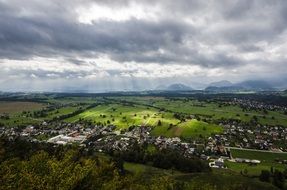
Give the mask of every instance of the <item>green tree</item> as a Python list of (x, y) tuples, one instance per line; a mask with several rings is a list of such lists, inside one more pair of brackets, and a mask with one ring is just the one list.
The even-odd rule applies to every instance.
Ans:
[(283, 188), (285, 179), (283, 173), (281, 171), (277, 170), (275, 170), (273, 176), (273, 184), (278, 187), (282, 189)]
[(266, 182), (270, 182), (270, 176), (271, 176), (269, 171), (267, 170), (262, 170), (260, 176), (259, 177), (260, 181)]

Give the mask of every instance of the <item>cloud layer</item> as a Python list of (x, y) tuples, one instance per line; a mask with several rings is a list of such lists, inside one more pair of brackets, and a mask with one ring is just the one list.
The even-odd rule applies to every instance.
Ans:
[(248, 79), (274, 79), (286, 76), (287, 34), (287, 2), (283, 0), (270, 1), (266, 0), (254, 0), (220, 1), (208, 0), (204, 1), (182, 0), (175, 1), (171, 0), (154, 1), (148, 0), (137, 1), (125, 0), (110, 1), (106, 0), (49, 0), (45, 1), (35, 0), (0, 0), (0, 63), (2, 68), (0, 72), (0, 90), (45, 90), (86, 89), (90, 91), (148, 89), (164, 83), (181, 82), (195, 86), (202, 87), (209, 82), (225, 79), (233, 81), (238, 81)]

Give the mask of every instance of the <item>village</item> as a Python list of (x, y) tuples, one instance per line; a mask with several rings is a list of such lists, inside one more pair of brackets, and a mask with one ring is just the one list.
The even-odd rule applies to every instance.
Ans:
[(185, 141), (177, 137), (152, 136), (151, 133), (152, 128), (147, 126), (132, 126), (124, 130), (116, 130), (116, 126), (112, 125), (103, 126), (93, 125), (88, 126), (80, 123), (60, 123), (54, 128), (50, 128), (48, 122), (44, 122), (38, 126), (34, 126), (30, 125), (23, 129), (15, 128), (0, 128), (0, 135), (8, 137), (11, 140), (18, 137), (33, 142), (42, 142), (51, 143), (58, 146), (69, 144), (75, 144), (97, 152), (108, 152), (112, 150), (121, 151), (126, 151), (135, 143), (139, 145), (148, 144), (153, 146), (160, 150), (164, 149), (175, 150), (179, 152), (185, 157), (197, 156), (203, 160), (209, 160), (209, 167), (221, 168), (225, 168), (224, 161), (244, 163), (257, 164), (261, 162), (260, 160), (253, 160), (242, 158), (233, 158), (228, 148), (242, 148), (282, 152), (287, 150), (286, 147), (279, 146), (275, 143), (280, 140), (285, 142), (287, 130), (282, 127), (270, 127), (258, 125), (254, 127), (242, 126), (234, 121), (232, 124), (220, 123), (224, 128), (224, 133), (211, 136), (203, 142), (202, 140), (193, 140)]
[(226, 147), (232, 147), (243, 148), (263, 150), (267, 150), (279, 152), (287, 152), (286, 142), (287, 138), (286, 139), (287, 130), (285, 127), (275, 126), (269, 126), (257, 124), (256, 126), (244, 125), (233, 122), (233, 124), (221, 124), (224, 128), (223, 134), (216, 135), (217, 141), (221, 143)]

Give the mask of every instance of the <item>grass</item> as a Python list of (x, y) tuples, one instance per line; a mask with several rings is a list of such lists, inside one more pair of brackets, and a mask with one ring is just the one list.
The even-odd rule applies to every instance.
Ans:
[[(105, 103), (73, 117), (63, 120), (67, 122), (75, 122), (81, 119), (89, 120), (95, 123), (110, 124), (116, 125), (118, 129), (125, 129), (133, 125), (142, 125), (154, 127), (152, 133), (155, 136), (161, 135), (169, 137), (173, 137), (177, 136), (185, 138), (206, 137), (210, 136), (213, 132), (215, 134), (223, 132), (221, 127), (203, 122), (194, 120), (190, 120), (182, 123), (173, 116), (174, 112), (178, 112), (192, 115), (196, 114), (209, 117), (216, 120), (221, 118), (230, 119), (238, 119), (244, 121), (249, 121), (255, 115), (261, 124), (278, 125), (287, 126), (287, 117), (282, 112), (270, 111), (266, 114), (261, 112), (251, 111), (245, 112), (238, 106), (233, 105), (225, 106), (219, 106), (219, 103), (193, 100), (189, 100), (185, 98), (172, 99), (161, 97), (154, 97), (148, 96), (144, 97), (109, 97), (105, 99), (101, 97), (63, 97), (57, 98), (49, 97), (49, 102), (66, 106), (54, 111), (48, 112), (48, 116), (41, 118), (24, 117), (19, 114), (21, 111), (36, 110), (41, 108), (45, 105), (31, 102), (0, 102), (0, 112), (9, 112), (11, 119), (7, 120), (0, 119), (0, 122), (10, 126), (22, 124), (25, 125), (38, 123), (44, 120), (49, 120), (55, 117), (71, 113), (79, 108), (78, 103), (91, 104), (97, 102)], [(160, 111), (159, 107), (167, 110), (165, 111)], [(124, 101), (134, 103), (124, 103)], [(161, 125), (158, 124), (160, 120)]]
[(184, 173), (174, 170), (170, 170), (158, 168), (152, 166), (141, 164), (134, 163), (128, 162), (124, 162), (124, 166), (125, 170), (126, 170), (134, 174), (137, 174), (145, 176), (145, 178), (152, 178), (156, 176), (164, 176), (162, 175), (170, 176), (174, 176), (183, 174)]
[(231, 149), (232, 156), (235, 158), (241, 158), (252, 159), (256, 159), (260, 160), (264, 162), (274, 162), (276, 158), (277, 159), (287, 160), (287, 153), (283, 153), (265, 152), (251, 150), (247, 150)]
[(40, 121), (41, 120), (30, 117), (22, 115), (22, 112), (25, 111), (33, 111), (38, 110), (45, 107), (45, 104), (37, 103), (33, 102), (29, 102), (9, 101), (0, 101), (0, 115), (6, 113), (4, 114), (9, 114), (9, 119), (1, 118), (0, 119), (0, 123), (6, 126), (16, 126), (21, 125), (23, 126), (33, 124), (38, 124)]
[(212, 134), (217, 134), (223, 132), (223, 131), (222, 127), (204, 122), (193, 119), (192, 120), (179, 124), (177, 128), (174, 133), (179, 136), (184, 138), (193, 137), (199, 136), (208, 137)]
[(264, 190), (272, 190), (279, 189), (268, 183), (260, 182), (258, 179), (245, 177), (237, 173), (227, 170), (218, 169), (214, 169), (211, 173), (204, 173), (185, 175), (179, 175), (177, 178), (183, 181), (188, 181), (190, 185), (194, 189), (200, 189), (204, 187), (207, 189), (238, 189), (259, 190), (257, 189)]
[(156, 168), (151, 166), (133, 163), (125, 162), (123, 167), (128, 171), (136, 175), (141, 176), (142, 180), (147, 180), (154, 179), (159, 176), (168, 176), (178, 181), (185, 182), (187, 186), (191, 189), (200, 189), (204, 187), (206, 189), (246, 189), (247, 186), (249, 190), (255, 190), (259, 189), (264, 190), (272, 190), (277, 188), (267, 183), (261, 182), (257, 179), (245, 177), (235, 172), (227, 170), (218, 170), (214, 169), (209, 173), (191, 173), (193, 174), (186, 173), (182, 173), (175, 170), (168, 170)]
[(63, 107), (53, 111), (48, 112), (48, 115), (44, 118), (42, 119), (52, 119), (58, 116), (69, 114), (77, 110), (78, 108), (79, 110), (79, 106), (66, 106), (68, 107)]
[(135, 106), (116, 104), (106, 104), (104, 105), (100, 105), (96, 107), (86, 111), (74, 117), (69, 118), (65, 121), (71, 122), (75, 122), (80, 119), (90, 120), (96, 122), (100, 122), (104, 124), (108, 124), (108, 123), (116, 125), (119, 129), (123, 129), (133, 125), (137, 125), (156, 126), (159, 120), (165, 125), (172, 123), (178, 123), (178, 120), (174, 119), (171, 114), (167, 114), (161, 113), (156, 109), (143, 106)]
[(30, 117), (24, 117), (18, 114), (16, 115), (11, 116), (10, 114), (10, 119), (6, 120), (7, 119), (0, 119), (0, 123), (4, 124), (6, 126), (17, 126), (19, 125), (24, 126), (29, 125), (38, 124), (43, 120), (39, 119), (35, 119)]
[(3, 113), (13, 114), (16, 113), (24, 111), (31, 111), (39, 109), (44, 107), (44, 104), (37, 103), (33, 102), (26, 102), (8, 101), (0, 101), (0, 114)]
[[(207, 116), (213, 119), (219, 119), (223, 118), (228, 119), (238, 119), (247, 122), (251, 120), (253, 116), (259, 117), (258, 118), (259, 123), (266, 125), (282, 125), (287, 127), (287, 116), (280, 112), (270, 111), (266, 114), (259, 111), (258, 112), (254, 111), (250, 111), (244, 112), (239, 106), (235, 105), (228, 105), (220, 107), (218, 103), (212, 102), (208, 102), (193, 100), (188, 100), (181, 98), (174, 100), (166, 98), (160, 97), (125, 97), (125, 100), (133, 102), (142, 104), (146, 104), (162, 108), (169, 110), (173, 112), (179, 112), (187, 114), (195, 114)], [(116, 98), (121, 100), (121, 97)], [(272, 119), (273, 116), (276, 119)]]
[(127, 162), (125, 162), (124, 165), (125, 170), (129, 171), (135, 174), (138, 174), (143, 173), (147, 170), (147, 166), (145, 165), (133, 163)]
[(245, 163), (226, 162), (227, 167), (232, 170), (239, 172), (246, 170), (248, 171), (248, 175), (253, 175), (257, 176), (260, 175), (261, 171), (264, 170), (270, 170), (272, 166), (275, 169), (273, 170), (277, 169), (282, 171), (286, 169), (287, 169), (287, 165), (281, 164), (275, 161), (277, 159), (283, 160), (287, 160), (287, 153), (280, 153), (264, 152), (260, 152), (252, 150), (245, 150), (231, 149), (231, 151), (233, 158), (237, 158), (254, 159), (262, 161), (261, 162), (261, 163), (256, 165), (252, 165)]
[(185, 122), (181, 123), (176, 126), (171, 126), (173, 127), (167, 126), (158, 126), (153, 129), (152, 134), (156, 136), (161, 135), (169, 137), (180, 137), (187, 138), (194, 137), (192, 138), (203, 137), (208, 137), (212, 135), (210, 134), (217, 134), (222, 132), (223, 131), (222, 127), (193, 119)]
[(274, 170), (276, 169), (282, 171), (286, 169), (286, 166), (283, 165), (278, 163), (264, 162), (261, 163), (257, 165), (252, 165), (245, 163), (226, 162), (225, 162), (226, 166), (230, 169), (239, 173), (240, 172), (242, 172), (247, 171), (247, 175), (254, 176), (259, 176), (262, 170), (269, 170), (269, 172), (272, 166)]
[[(173, 117), (173, 113), (167, 112), (162, 112), (156, 109), (140, 105), (133, 105), (111, 104), (104, 104), (88, 110), (76, 116), (66, 119), (66, 121), (71, 122), (75, 122), (81, 119), (90, 120), (96, 123), (100, 122), (104, 124), (112, 124), (116, 125), (118, 129), (124, 129), (130, 126), (134, 125), (138, 126), (139, 125), (150, 126), (154, 127), (152, 133), (152, 134), (157, 136), (161, 135), (169, 137), (176, 137), (176, 136), (185, 138), (202, 136), (203, 137), (209, 136), (213, 133), (218, 133), (222, 132), (222, 128), (218, 126), (195, 120), (190, 120), (186, 122), (182, 123), (177, 119)], [(161, 123), (159, 126), (159, 122)]]

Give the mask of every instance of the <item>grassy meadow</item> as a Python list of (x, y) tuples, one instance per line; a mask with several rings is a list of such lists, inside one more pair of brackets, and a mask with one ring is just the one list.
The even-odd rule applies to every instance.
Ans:
[(272, 166), (274, 170), (277, 169), (282, 171), (286, 169), (287, 167), (285, 164), (278, 163), (275, 159), (283, 160), (287, 160), (287, 153), (281, 153), (267, 152), (252, 150), (248, 150), (230, 149), (231, 153), (234, 159), (235, 158), (256, 159), (261, 161), (261, 163), (256, 165), (252, 165), (247, 163), (225, 162), (228, 168), (237, 172), (246, 171), (248, 175), (253, 175), (257, 176), (260, 175), (261, 171), (264, 170), (270, 170)]
[(39, 120), (32, 117), (22, 116), (22, 112), (32, 111), (30, 112), (44, 108), (47, 105), (40, 103), (33, 102), (15, 101), (0, 101), (0, 115), (4, 115), (4, 116), (8, 115), (10, 117), (5, 119), (5, 117), (0, 117), (0, 123), (3, 125), (7, 126), (24, 125), (35, 124), (39, 123)]
[(94, 122), (100, 122), (106, 124), (112, 124), (116, 125), (120, 129), (124, 129), (134, 125), (139, 126), (139, 125), (144, 126), (153, 126), (155, 127), (159, 125), (159, 121), (161, 123), (160, 127), (166, 128), (171, 124), (176, 125), (180, 122), (178, 119), (174, 118), (172, 113), (160, 112), (158, 109), (137, 105), (130, 106), (118, 104), (107, 104), (105, 105), (100, 105), (86, 111), (80, 114), (70, 118), (66, 119), (67, 122), (75, 122), (81, 119), (90, 120)]
[(12, 114), (24, 111), (31, 111), (39, 109), (44, 107), (44, 104), (33, 102), (26, 102), (8, 101), (0, 101), (0, 114), (6, 113), (8, 114)]
[(154, 128), (153, 133), (155, 135), (161, 135), (169, 137), (178, 137), (187, 138), (191, 137), (195, 138), (200, 137), (208, 137), (212, 134), (218, 134), (222, 132), (223, 131), (222, 127), (193, 119), (177, 124), (179, 125), (173, 126), (159, 126)]
[[(266, 125), (282, 125), (287, 127), (287, 117), (282, 112), (272, 111), (268, 111), (267, 114), (262, 112), (250, 111), (243, 111), (239, 106), (235, 105), (219, 105), (219, 103), (215, 102), (200, 101), (191, 99), (182, 98), (178, 98), (174, 99), (162, 97), (120, 97), (116, 98), (136, 103), (144, 104), (161, 108), (168, 110), (172, 112), (176, 112), (195, 115), (195, 114), (209, 117), (213, 119), (219, 119), (223, 118), (228, 119), (236, 119), (248, 122), (255, 116), (258, 118), (259, 123)], [(115, 99), (114, 97), (110, 99)]]

